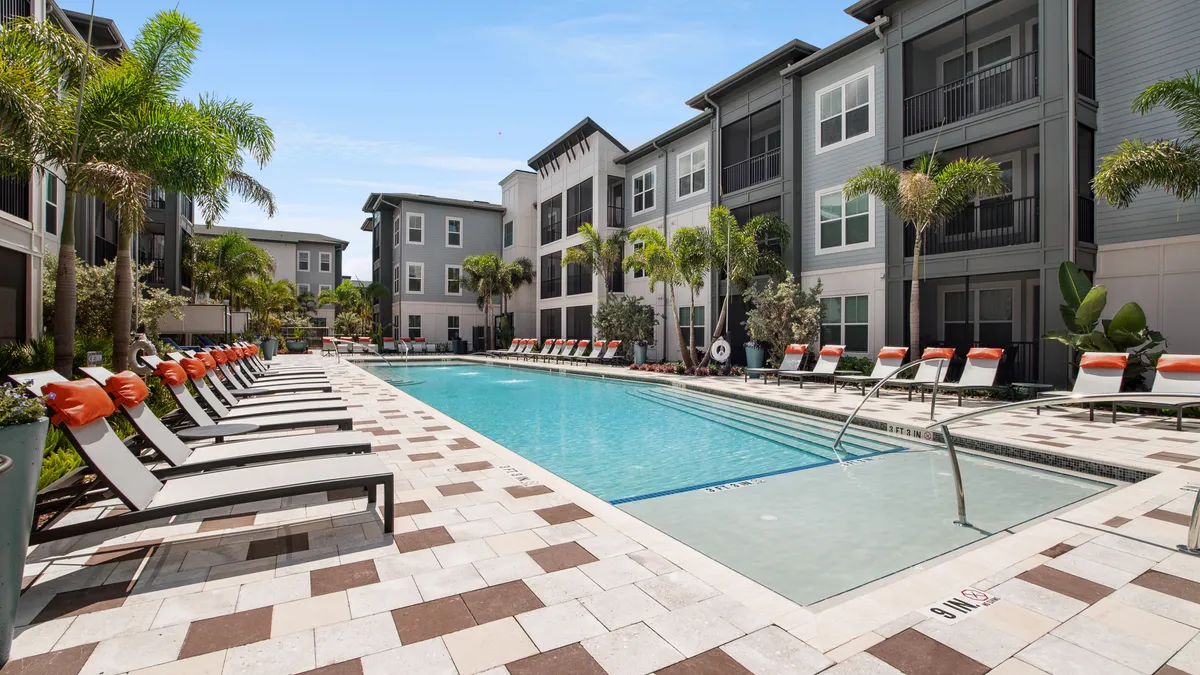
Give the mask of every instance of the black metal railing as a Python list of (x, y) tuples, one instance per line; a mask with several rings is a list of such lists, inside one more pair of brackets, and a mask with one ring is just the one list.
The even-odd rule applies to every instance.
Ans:
[(1096, 89), (1095, 60), (1093, 56), (1081, 50), (1077, 51), (1077, 86), (1079, 95), (1090, 99), (1096, 101)]
[(997, 379), (999, 383), (1006, 384), (1017, 382), (1037, 382), (1040, 374), (1039, 359), (1039, 343), (1035, 341), (1012, 341), (1005, 345), (987, 344), (980, 342), (972, 342), (970, 347), (1000, 347), (1004, 349), (1004, 358), (1001, 364)]
[(782, 163), (780, 149), (775, 149), (722, 168), (722, 188), (725, 193), (737, 191), (748, 187), (780, 176)]
[(1095, 244), (1095, 203), (1093, 197), (1080, 195), (1078, 199), (1077, 218), (1078, 225), (1077, 234), (1077, 238), (1078, 242)]
[(167, 204), (166, 195), (162, 188), (154, 187), (148, 192), (146, 202), (146, 208), (164, 210)]
[(1033, 51), (987, 67), (972, 73), (963, 78), (906, 98), (903, 105), (905, 135), (913, 135), (1036, 97), (1039, 93), (1038, 70), (1038, 52)]
[(25, 220), (30, 220), (30, 186), (27, 180), (12, 178), (0, 178), (0, 210)]
[(14, 17), (28, 17), (32, 15), (30, 0), (0, 0), (0, 23), (3, 23)]
[[(1006, 198), (991, 200), (967, 207), (962, 213), (938, 227), (927, 230), (923, 236), (923, 256), (1034, 243), (1040, 240), (1039, 196), (1032, 196), (1018, 199)], [(915, 240), (915, 232), (911, 225), (906, 224), (904, 244), (906, 257), (911, 257)]]
[(607, 213), (608, 227), (619, 228), (623, 228), (625, 225), (625, 212), (623, 206), (609, 205), (607, 208)]
[(92, 264), (100, 265), (110, 260), (115, 260), (117, 253), (117, 243), (98, 236), (94, 238), (94, 247)]

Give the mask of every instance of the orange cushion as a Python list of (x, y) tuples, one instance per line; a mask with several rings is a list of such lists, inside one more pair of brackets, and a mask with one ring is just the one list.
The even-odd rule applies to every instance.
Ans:
[(1083, 354), (1080, 363), (1080, 368), (1115, 369), (1123, 369), (1127, 366), (1128, 354), (1122, 353), (1111, 353), (1093, 352)]
[(155, 370), (155, 374), (161, 378), (163, 382), (170, 386), (182, 385), (187, 379), (187, 375), (183, 368), (180, 364), (170, 361), (162, 361)]
[(588, 347), (590, 345), (590, 341), (586, 340), (581, 340), (578, 344), (579, 347), (584, 348)]
[(260, 352), (258, 346), (254, 345), (250, 345), (250, 346), (246, 348), (247, 352), (252, 356), (256, 355)]
[(228, 359), (224, 351), (220, 349), (214, 349), (208, 353), (212, 356), (217, 364), (223, 364), (227, 363)]
[(186, 358), (181, 361), (181, 364), (188, 376), (194, 379), (202, 379), (206, 373), (206, 369), (203, 362), (198, 359), (192, 358)]
[(793, 344), (789, 344), (785, 349), (785, 354), (798, 354), (802, 355), (806, 353), (807, 349), (807, 345)]
[(967, 355), (968, 359), (998, 360), (1002, 357), (1004, 351), (1003, 348), (984, 348), (979, 347), (970, 349)]
[(1162, 372), (1200, 372), (1200, 356), (1192, 355), (1166, 354), (1160, 357), (1157, 364), (1157, 371)]
[(943, 347), (945, 348), (925, 348), (922, 358), (953, 358), (955, 354), (954, 348)]
[(133, 407), (146, 400), (149, 396), (149, 391), (143, 379), (131, 370), (112, 375), (103, 387), (115, 400), (118, 405)]
[(68, 382), (53, 382), (45, 385), (42, 390), (46, 395), (46, 403), (55, 413), (51, 418), (53, 423), (58, 424), (65, 423), (72, 427), (82, 426), (112, 414), (115, 410), (114, 404), (108, 395), (98, 384), (90, 380), (77, 380)]
[(216, 368), (216, 362), (213, 356), (204, 352), (198, 352), (196, 358), (199, 360), (205, 365), (206, 369), (211, 370)]
[(903, 359), (906, 355), (907, 351), (907, 347), (883, 347), (878, 354), (878, 358), (883, 359)]
[(841, 356), (844, 351), (844, 347), (836, 346), (825, 346), (820, 351), (820, 355), (825, 356)]
[(567, 346), (573, 346), (575, 345), (577, 341), (575, 340), (567, 340), (566, 343)]
[(232, 352), (234, 360), (240, 360), (245, 357), (245, 353), (243, 349), (239, 347), (231, 347), (228, 351)]
[[(418, 338), (414, 338), (415, 342), (422, 343), (426, 342), (426, 338), (422, 337), (416, 337)], [(360, 341), (365, 341), (369, 342), (369, 338), (361, 338)], [(533, 342), (536, 343), (536, 341)]]
[(386, 343), (395, 341), (395, 339), (391, 337), (386, 337), (382, 340)]
[(616, 340), (608, 342), (607, 347), (609, 349), (615, 348), (618, 347), (621, 341), (619, 340)]

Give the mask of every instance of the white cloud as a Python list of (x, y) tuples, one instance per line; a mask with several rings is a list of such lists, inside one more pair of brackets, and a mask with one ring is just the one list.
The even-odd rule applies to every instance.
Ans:
[(286, 125), (276, 131), (280, 155), (291, 152), (306, 156), (324, 156), (385, 165), (479, 173), (502, 176), (515, 169), (525, 166), (525, 162), (514, 159), (451, 154), (434, 147), (410, 143), (348, 136), (315, 130), (306, 127)]

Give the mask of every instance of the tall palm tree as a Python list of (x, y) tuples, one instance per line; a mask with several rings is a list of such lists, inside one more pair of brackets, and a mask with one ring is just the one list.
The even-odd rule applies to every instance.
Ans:
[[(376, 282), (365, 284), (357, 284), (349, 280), (345, 280), (335, 288), (321, 290), (316, 299), (317, 305), (333, 305), (338, 315), (350, 316), (349, 327), (355, 327), (356, 334), (361, 334), (372, 319), (373, 299), (389, 299), (390, 291), (384, 286)], [(343, 320), (345, 326), (348, 320)]]
[(255, 277), (270, 278), (274, 270), (274, 259), (263, 249), (255, 245), (242, 232), (234, 230), (212, 238), (203, 238), (192, 245), (194, 253), (190, 263), (193, 285), (201, 292), (207, 293), (210, 297), (227, 300), (233, 309), (240, 309), (244, 300), (248, 295), (248, 282)]
[(565, 251), (562, 257), (561, 264), (564, 268), (571, 264), (579, 265), (587, 269), (593, 274), (599, 273), (603, 280), (606, 299), (610, 288), (610, 275), (620, 264), (628, 235), (624, 229), (619, 229), (605, 238), (591, 223), (585, 223), (577, 230), (582, 240), (580, 244)]
[(1126, 139), (1109, 155), (1102, 159), (1100, 169), (1092, 181), (1094, 192), (1116, 208), (1127, 208), (1144, 185), (1170, 192), (1179, 200), (1196, 199), (1200, 193), (1200, 79), (1200, 71), (1174, 79), (1157, 81), (1134, 99), (1131, 109), (1143, 116), (1160, 105), (1174, 113), (1185, 139), (1144, 141), (1136, 139)]
[(494, 294), (503, 290), (506, 277), (505, 269), (506, 264), (498, 253), (490, 252), (467, 257), (462, 263), (463, 281), (467, 289), (477, 294), (477, 306), (483, 310), (485, 318), (485, 344), (489, 350), (493, 346), (492, 309), (492, 299)]
[(899, 219), (914, 226), (915, 236), (909, 315), (909, 354), (920, 354), (920, 305), (919, 296), (920, 274), (920, 254), (925, 232), (930, 228), (938, 226), (957, 215), (969, 202), (977, 198), (1003, 195), (1007, 190), (999, 165), (987, 158), (961, 158), (944, 165), (938, 153), (924, 153), (914, 160), (910, 168), (900, 171), (892, 167), (876, 165), (865, 167), (843, 185), (843, 197), (848, 200), (866, 194), (879, 198)]
[(507, 314), (507, 303), (520, 287), (527, 284), (532, 284), (536, 278), (534, 264), (528, 257), (521, 257), (511, 261), (506, 262), (501, 271), (500, 289), (502, 300), (501, 314)]
[[(651, 293), (657, 284), (661, 283), (666, 285), (673, 314), (677, 319), (679, 315), (675, 287), (687, 283), (678, 253), (668, 242), (666, 238), (659, 230), (649, 226), (641, 226), (633, 231), (629, 236), (630, 241), (643, 244), (640, 248), (635, 248), (631, 255), (625, 258), (622, 264), (625, 271), (633, 270), (645, 272)], [(687, 347), (681, 325), (675, 320), (677, 339), (685, 367), (693, 367), (695, 363), (692, 352)]]
[(710, 269), (709, 261), (710, 237), (707, 229), (688, 227), (681, 227), (673, 234), (670, 241), (671, 250), (675, 254), (681, 279), (689, 292), (689, 329), (687, 351), (694, 361), (696, 350), (695, 335), (695, 320), (696, 296), (703, 288), (706, 274)]
[(279, 315), (287, 311), (297, 309), (298, 303), (295, 284), (288, 280), (273, 281), (270, 277), (255, 276), (248, 280), (246, 286), (246, 301), (251, 310), (252, 325), (255, 331), (264, 334), (269, 334), (281, 328)]

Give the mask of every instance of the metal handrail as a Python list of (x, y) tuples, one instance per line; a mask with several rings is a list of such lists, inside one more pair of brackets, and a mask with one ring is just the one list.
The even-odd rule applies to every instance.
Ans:
[(14, 464), (13, 460), (7, 456), (0, 455), (0, 477), (6, 473), (13, 468)]
[[(845, 433), (853, 420), (873, 394), (896, 376), (914, 366), (926, 362), (939, 361), (935, 384), (941, 383), (942, 362), (949, 361), (949, 357), (929, 357), (915, 360), (902, 366), (883, 378), (865, 395), (860, 403), (845, 421), (833, 443), (833, 449), (838, 448)], [(934, 387), (933, 398), (931, 405), (930, 415), (932, 421), (936, 403), (937, 387)]]
[[(386, 365), (397, 367), (393, 363), (388, 360), (381, 350), (377, 349), (373, 343), (364, 344), (338, 338), (332, 338), (335, 343), (335, 353), (337, 353), (336, 343), (340, 342), (350, 345), (352, 354), (354, 346), (362, 348), (367, 353), (375, 355), (384, 361)], [(404, 349), (402, 356), (404, 362), (403, 365), (407, 366), (408, 356), (408, 344), (401, 342), (397, 345), (403, 345)], [(338, 359), (340, 363), (340, 352)]]

